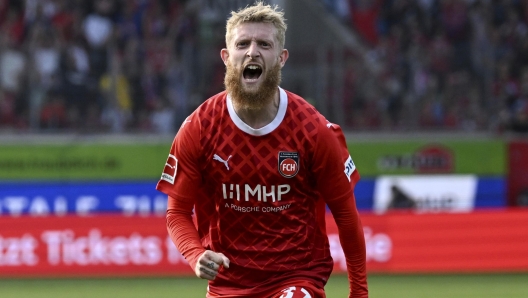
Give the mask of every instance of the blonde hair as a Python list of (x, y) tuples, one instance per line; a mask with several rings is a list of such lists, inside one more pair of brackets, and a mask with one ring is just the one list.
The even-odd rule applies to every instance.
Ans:
[(273, 24), (277, 31), (276, 37), (279, 43), (279, 48), (280, 50), (284, 49), (285, 41), (285, 34), (287, 27), (285, 21), (284, 14), (277, 5), (274, 6), (266, 5), (261, 1), (257, 1), (253, 6), (248, 6), (237, 11), (231, 11), (231, 17), (227, 20), (225, 42), (228, 46), (233, 37), (233, 30), (239, 25), (243, 23), (253, 22), (262, 23), (269, 23)]

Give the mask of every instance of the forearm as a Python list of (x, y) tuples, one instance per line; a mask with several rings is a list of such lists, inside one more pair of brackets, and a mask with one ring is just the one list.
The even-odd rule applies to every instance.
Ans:
[(363, 230), (355, 205), (355, 200), (351, 198), (349, 199), (329, 206), (332, 212), (338, 228), (340, 240), (346, 259), (350, 288), (350, 297), (368, 297), (368, 293), (366, 269), (366, 251)]
[(202, 245), (197, 231), (192, 219), (192, 214), (193, 204), (179, 201), (169, 197), (170, 202), (166, 217), (168, 233), (176, 247), (189, 263), (191, 268), (195, 268), (198, 259), (203, 253), (205, 249)]

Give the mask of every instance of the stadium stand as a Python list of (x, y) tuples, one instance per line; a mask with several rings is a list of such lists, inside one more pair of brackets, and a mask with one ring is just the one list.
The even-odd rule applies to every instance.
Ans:
[[(332, 121), (351, 131), (366, 132), (403, 132), (430, 131), (499, 133), (528, 131), (528, 5), (527, 1), (379, 0), (311, 0), (293, 1), (269, 1), (285, 7), (290, 29), (286, 46), (290, 49), (292, 59), (284, 69), (284, 87), (307, 97)], [(229, 12), (252, 1), (122, 0), (6, 0), (0, 2), (0, 130), (4, 133), (23, 132), (124, 133), (133, 132), (172, 134), (190, 111), (209, 96), (223, 89), (224, 67), (217, 54), (224, 45), (222, 24)], [(333, 41), (323, 41), (330, 35)]]

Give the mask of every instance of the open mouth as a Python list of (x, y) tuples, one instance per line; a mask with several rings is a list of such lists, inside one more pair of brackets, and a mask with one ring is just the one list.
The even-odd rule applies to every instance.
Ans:
[(244, 68), (243, 75), (244, 79), (254, 81), (252, 80), (256, 80), (261, 76), (262, 72), (262, 68), (260, 66), (256, 65), (248, 65)]

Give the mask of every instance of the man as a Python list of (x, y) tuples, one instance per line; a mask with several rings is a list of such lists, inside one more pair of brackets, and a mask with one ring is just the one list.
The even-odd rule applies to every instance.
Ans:
[[(350, 285), (350, 297), (367, 297), (364, 235), (355, 204), (353, 189), (359, 177), (346, 146), (345, 139), (339, 127), (329, 122), (302, 98), (280, 88), (281, 70), (289, 56), (284, 46), (286, 26), (282, 12), (273, 7), (259, 3), (233, 13), (227, 23), (226, 48), (221, 50), (221, 57), (226, 66), (225, 86), (227, 90), (208, 99), (185, 120), (175, 138), (157, 189), (168, 195), (167, 227), (172, 240), (199, 277), (210, 280), (206, 297), (255, 297), (260, 298), (325, 297), (324, 288), (333, 267), (325, 226), (325, 204), (329, 206), (339, 228), (340, 240), (346, 256)], [(192, 218), (193, 208), (196, 222)]]

